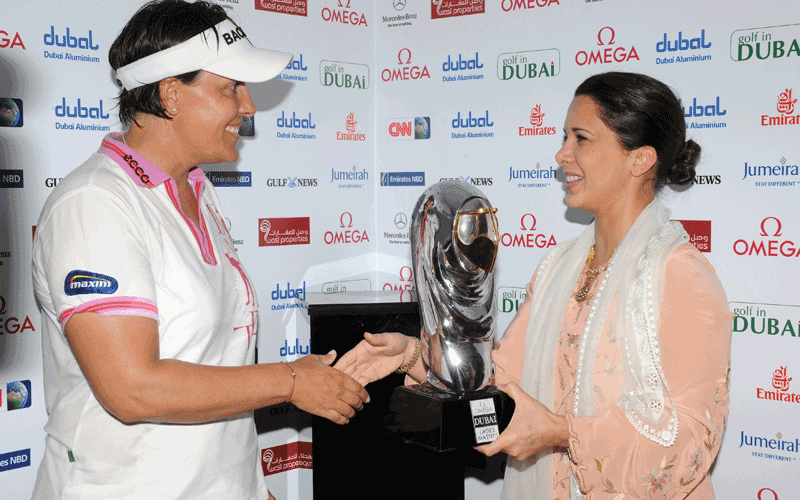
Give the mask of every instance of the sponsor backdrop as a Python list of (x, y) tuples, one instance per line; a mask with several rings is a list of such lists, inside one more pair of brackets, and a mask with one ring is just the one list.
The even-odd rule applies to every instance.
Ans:
[[(498, 209), (502, 247), (498, 262), (498, 305), (502, 331), (525, 296), (525, 286), (545, 249), (581, 233), (589, 218), (563, 205), (562, 170), (554, 161), (572, 91), (587, 75), (612, 69), (648, 73), (674, 87), (682, 99), (689, 135), (704, 148), (695, 185), (687, 190), (665, 189), (662, 197), (721, 275), (734, 312), (730, 418), (713, 479), (720, 498), (773, 500), (793, 498), (800, 461), (800, 297), (800, 212), (796, 209), (800, 187), (798, 141), (800, 126), (800, 5), (794, 0), (775, 0), (737, 4), (721, 1), (626, 2), (615, 0), (219, 0), (255, 44), (294, 53), (294, 62), (275, 81), (249, 86), (259, 113), (243, 129), (239, 162), (202, 167), (222, 198), (229, 230), (261, 298), (259, 362), (287, 361), (309, 353), (307, 308), (309, 296), (356, 291), (402, 290), (401, 300), (410, 300), (412, 287), (408, 227), (414, 202), (425, 188), (442, 179), (461, 179), (480, 188)], [(0, 248), (0, 465), (4, 497), (27, 498), (43, 451), (45, 412), (42, 396), (40, 317), (33, 299), (30, 271), (31, 238), (42, 205), (54, 186), (98, 148), (105, 133), (122, 130), (113, 105), (117, 93), (106, 58), (110, 43), (141, 1), (117, 3), (0, 0), (0, 212), (3, 233)], [(310, 498), (313, 463), (309, 418), (288, 404), (269, 408), (258, 421), (264, 479), (278, 499)], [(499, 495), (501, 460), (468, 472), (466, 498), (493, 498)]]

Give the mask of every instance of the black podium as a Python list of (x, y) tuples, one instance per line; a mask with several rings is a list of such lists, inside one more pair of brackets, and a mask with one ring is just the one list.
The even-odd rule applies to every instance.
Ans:
[[(347, 425), (339, 426), (323, 418), (312, 417), (313, 451), (313, 490), (315, 499), (337, 498), (356, 499), (431, 499), (456, 500), (464, 498), (465, 467), (483, 467), (483, 456), (472, 450), (444, 452), (435, 452), (385, 433), (384, 423), (393, 389), (404, 383), (404, 376), (395, 374), (367, 386), (371, 401)], [(420, 327), (419, 311), (417, 303), (384, 302), (374, 303), (309, 304), (311, 354), (325, 354), (334, 348), (341, 356), (363, 339), (363, 332), (377, 333), (394, 331), (419, 337)]]

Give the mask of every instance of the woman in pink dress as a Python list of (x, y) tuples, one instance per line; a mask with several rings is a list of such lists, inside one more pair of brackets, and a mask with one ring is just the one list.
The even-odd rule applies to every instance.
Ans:
[[(669, 222), (670, 211), (655, 196), (665, 184), (692, 184), (701, 149), (694, 141), (685, 139), (685, 119), (677, 97), (666, 85), (648, 76), (629, 73), (606, 73), (590, 77), (578, 87), (566, 117), (564, 145), (555, 157), (564, 170), (567, 206), (593, 212), (595, 221), (577, 238), (558, 245), (545, 255), (527, 287), (527, 298), (494, 350), (497, 386), (516, 400), (516, 410), (509, 426), (494, 442), (477, 448), (488, 456), (502, 451), (509, 455), (502, 498), (567, 499), (714, 499), (714, 491), (707, 474), (719, 450), (726, 419), (732, 317), (724, 291), (710, 264), (691, 243), (679, 222)], [(365, 340), (336, 365), (364, 384), (400, 368), (416, 380), (425, 381), (424, 354), (419, 362), (417, 341), (399, 334), (365, 335)]]

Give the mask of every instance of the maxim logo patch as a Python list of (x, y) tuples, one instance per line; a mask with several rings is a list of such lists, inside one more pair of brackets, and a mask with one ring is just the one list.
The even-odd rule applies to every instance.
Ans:
[(73, 270), (65, 277), (64, 290), (65, 294), (69, 296), (88, 294), (112, 294), (116, 292), (118, 288), (118, 283), (116, 279), (112, 277), (104, 275), (81, 270)]

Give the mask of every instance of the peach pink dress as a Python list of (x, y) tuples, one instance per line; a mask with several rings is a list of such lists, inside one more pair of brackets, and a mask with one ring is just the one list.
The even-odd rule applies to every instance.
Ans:
[[(711, 265), (690, 243), (684, 243), (677, 247), (668, 257), (660, 314), (661, 321), (659, 332), (663, 368), (680, 422), (678, 435), (673, 446), (665, 447), (650, 440), (632, 426), (616, 402), (622, 391), (623, 348), (614, 341), (611, 321), (605, 326), (594, 363), (594, 417), (572, 415), (578, 346), (593, 297), (603, 273), (593, 281), (588, 298), (579, 304), (573, 296), (584, 282), (586, 269), (580, 276), (564, 314), (557, 348), (554, 383), (554, 401), (545, 402), (555, 413), (566, 416), (570, 427), (569, 448), (553, 449), (554, 473), (552, 488), (554, 500), (568, 500), (570, 496), (570, 471), (575, 475), (579, 488), (587, 500), (658, 499), (676, 499), (705, 500), (714, 498), (713, 488), (707, 474), (719, 450), (728, 410), (728, 382), (732, 317), (724, 290)], [(496, 383), (519, 382), (522, 370), (524, 346), (534, 275), (525, 300), (492, 354), (497, 368)]]

